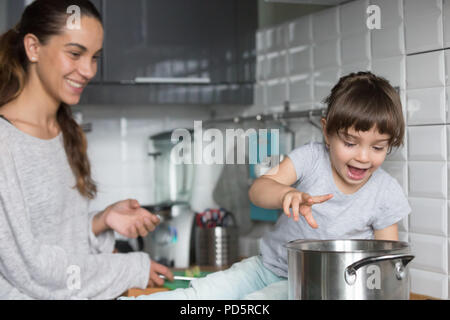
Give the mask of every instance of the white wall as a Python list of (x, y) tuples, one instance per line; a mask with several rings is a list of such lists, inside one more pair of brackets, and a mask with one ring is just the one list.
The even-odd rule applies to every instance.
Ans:
[(101, 210), (114, 202), (128, 198), (137, 199), (142, 205), (155, 203), (154, 194), (154, 182), (153, 159), (147, 155), (149, 149), (148, 140), (149, 136), (165, 131), (177, 128), (193, 128), (193, 120), (201, 120), (209, 118), (209, 110), (203, 106), (111, 106), (87, 105), (75, 107), (73, 111), (82, 111), (84, 123), (92, 123), (92, 131), (87, 133), (88, 145), (88, 155), (91, 162), (93, 179), (97, 182), (98, 196), (90, 204), (90, 210)]
[[(450, 118), (447, 105), (450, 92), (450, 50), (443, 49), (450, 47), (450, 0), (358, 0), (305, 16), (291, 22), (258, 31), (256, 35), (257, 43), (257, 83), (255, 87), (255, 104), (244, 113), (253, 114), (282, 110), (284, 100), (289, 100), (294, 110), (307, 110), (324, 106), (320, 103), (340, 77), (353, 71), (369, 70), (388, 79), (392, 85), (399, 86), (407, 125), (405, 146), (387, 158), (383, 166), (403, 187), (412, 207), (412, 213), (400, 225), (400, 238), (410, 242), (416, 257), (411, 264), (412, 292), (445, 299), (449, 299), (450, 227), (448, 216), (450, 204)], [(296, 146), (311, 140), (321, 140), (320, 132), (305, 120), (293, 122), (297, 129)], [(369, 30), (366, 25), (366, 9), (371, 3), (381, 7), (381, 30)]]

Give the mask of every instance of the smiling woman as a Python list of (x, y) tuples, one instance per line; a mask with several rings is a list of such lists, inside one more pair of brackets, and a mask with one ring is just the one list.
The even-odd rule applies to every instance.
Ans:
[[(20, 23), (0, 37), (0, 236), (0, 299), (112, 299), (131, 288), (143, 288), (164, 283), (159, 274), (171, 280), (173, 275), (167, 268), (151, 261), (147, 254), (139, 252), (127, 254), (112, 254), (114, 247), (114, 231), (130, 238), (147, 235), (159, 222), (158, 218), (140, 206), (136, 200), (128, 199), (117, 202), (98, 212), (88, 212), (89, 200), (96, 196), (97, 188), (91, 177), (90, 165), (87, 153), (87, 140), (81, 128), (73, 119), (70, 105), (78, 103), (84, 88), (97, 73), (97, 61), (103, 44), (103, 28), (99, 13), (89, 0), (36, 0), (24, 10)], [(80, 8), (80, 23), (73, 29), (67, 19), (71, 18), (68, 7)]]
[[(22, 130), (40, 138), (52, 138), (63, 130), (64, 144), (72, 170), (77, 178), (77, 188), (84, 195), (93, 198), (96, 193), (96, 187), (90, 176), (90, 168), (86, 153), (87, 145), (82, 131), (72, 117), (70, 106), (78, 103), (83, 89), (94, 76), (97, 70), (97, 58), (103, 42), (103, 31), (100, 14), (89, 1), (37, 1), (26, 8), (20, 21), (15, 28), (7, 32), (0, 40), (0, 99), (1, 113)], [(75, 4), (82, 9), (81, 29), (67, 29), (67, 7), (71, 4)], [(31, 105), (27, 102), (35, 94), (40, 98)]]

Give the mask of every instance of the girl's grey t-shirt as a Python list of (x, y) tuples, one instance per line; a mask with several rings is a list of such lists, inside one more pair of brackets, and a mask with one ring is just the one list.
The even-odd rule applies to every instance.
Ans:
[(333, 198), (323, 203), (312, 206), (312, 213), (319, 227), (315, 230), (309, 226), (304, 218), (300, 218), (297, 222), (283, 214), (279, 218), (273, 230), (266, 233), (261, 241), (261, 251), (264, 265), (279, 276), (287, 277), (287, 251), (284, 245), (290, 241), (300, 239), (374, 239), (374, 230), (382, 229), (400, 221), (411, 212), (411, 208), (399, 183), (384, 170), (380, 167), (374, 172), (365, 185), (353, 194), (344, 194), (336, 186), (332, 174), (329, 154), (323, 143), (311, 142), (292, 151), (288, 156), (293, 162), (297, 175), (297, 189), (313, 196), (319, 195), (334, 194)]

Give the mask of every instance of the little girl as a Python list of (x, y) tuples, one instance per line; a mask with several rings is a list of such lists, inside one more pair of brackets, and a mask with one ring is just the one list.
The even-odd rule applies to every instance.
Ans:
[[(284, 246), (287, 242), (298, 239), (369, 239), (398, 240), (397, 223), (409, 214), (411, 209), (399, 183), (380, 167), (393, 147), (400, 147), (403, 143), (405, 126), (399, 95), (387, 81), (369, 72), (358, 72), (342, 77), (325, 100), (327, 107), (326, 117), (321, 120), (325, 143), (310, 143), (293, 150), (279, 165), (255, 181), (249, 191), (249, 198), (255, 205), (266, 208), (283, 208), (284, 214), (278, 220), (273, 230), (264, 236), (261, 243), (261, 254), (236, 263), (227, 270), (211, 274), (204, 278), (192, 281), (189, 288), (143, 296), (137, 299), (287, 299), (287, 252)], [(290, 187), (299, 180), (297, 188)]]

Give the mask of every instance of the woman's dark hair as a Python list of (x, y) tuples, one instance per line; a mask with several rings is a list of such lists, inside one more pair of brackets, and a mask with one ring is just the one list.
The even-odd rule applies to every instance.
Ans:
[(341, 77), (337, 84), (333, 87), (330, 94), (324, 101), (327, 105), (326, 118), (326, 133), (330, 135), (334, 134), (338, 134), (341, 129), (347, 131), (350, 127), (357, 131), (367, 131), (375, 127), (382, 134), (386, 134), (390, 135), (389, 148), (403, 146), (405, 126), (401, 101), (399, 95), (386, 79), (375, 75), (370, 72), (357, 72)]
[[(0, 36), (0, 107), (18, 97), (24, 88), (27, 78), (29, 63), (24, 46), (24, 37), (28, 34), (33, 34), (39, 39), (40, 43), (45, 45), (52, 36), (62, 34), (64, 25), (72, 13), (67, 11), (69, 7), (74, 5), (79, 7), (81, 16), (93, 17), (101, 23), (102, 19), (98, 11), (90, 1), (86, 0), (36, 0), (25, 8), (20, 21), (16, 26)], [(76, 178), (76, 187), (82, 195), (91, 199), (96, 196), (97, 188), (91, 177), (90, 164), (87, 154), (87, 140), (81, 128), (73, 119), (71, 107), (62, 102), (57, 113), (57, 120), (63, 134), (65, 149), (69, 163)]]

